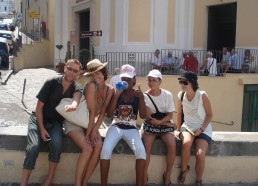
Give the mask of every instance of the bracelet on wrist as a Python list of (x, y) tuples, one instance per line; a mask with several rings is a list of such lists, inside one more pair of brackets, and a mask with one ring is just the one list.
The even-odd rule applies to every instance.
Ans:
[(202, 127), (199, 129), (203, 132), (204, 132), (204, 128)]

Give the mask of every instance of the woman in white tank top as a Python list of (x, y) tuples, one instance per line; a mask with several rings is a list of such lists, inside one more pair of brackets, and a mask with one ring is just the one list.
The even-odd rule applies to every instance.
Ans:
[(198, 78), (196, 74), (192, 72), (186, 72), (179, 78), (179, 82), (183, 91), (178, 92), (178, 105), (177, 126), (177, 130), (174, 134), (182, 140), (181, 161), (181, 172), (178, 177), (178, 183), (184, 183), (186, 176), (190, 169), (190, 167), (188, 164), (191, 154), (190, 155), (191, 147), (194, 142), (196, 149), (196, 163), (195, 167), (196, 173), (196, 186), (202, 186), (202, 178), (205, 166), (205, 157), (207, 149), (212, 137), (212, 128), (210, 122), (212, 118), (212, 111), (210, 102), (206, 92), (197, 90), (199, 89), (197, 80)]

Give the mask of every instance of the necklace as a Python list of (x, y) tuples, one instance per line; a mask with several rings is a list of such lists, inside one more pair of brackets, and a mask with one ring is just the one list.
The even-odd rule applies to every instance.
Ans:
[(98, 90), (99, 95), (101, 96), (102, 104), (102, 106), (105, 102), (105, 85), (103, 89), (103, 93), (102, 95), (99, 88), (97, 88)]

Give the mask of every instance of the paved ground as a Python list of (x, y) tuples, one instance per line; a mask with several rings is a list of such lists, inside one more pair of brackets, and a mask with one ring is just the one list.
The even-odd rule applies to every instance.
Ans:
[[(54, 69), (49, 68), (40, 68), (24, 69), (16, 73), (10, 75), (8, 80), (4, 84), (0, 84), (0, 127), (17, 126), (22, 126), (27, 125), (28, 118), (31, 111), (35, 110), (35, 107), (37, 99), (35, 97), (39, 90), (42, 86), (45, 80), (58, 74)], [(0, 70), (2, 73), (2, 79), (8, 79), (5, 77), (10, 74), (11, 70)]]

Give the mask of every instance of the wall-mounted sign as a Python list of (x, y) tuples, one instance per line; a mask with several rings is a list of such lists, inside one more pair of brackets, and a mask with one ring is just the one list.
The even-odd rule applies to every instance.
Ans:
[(28, 17), (31, 18), (35, 19), (39, 19), (39, 12), (36, 10), (28, 10)]

